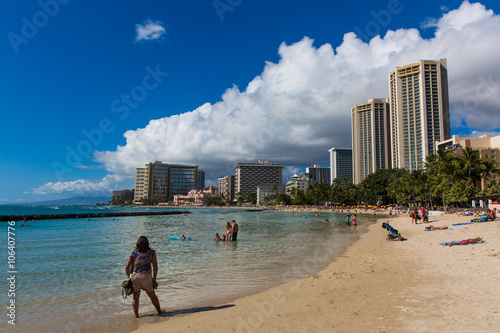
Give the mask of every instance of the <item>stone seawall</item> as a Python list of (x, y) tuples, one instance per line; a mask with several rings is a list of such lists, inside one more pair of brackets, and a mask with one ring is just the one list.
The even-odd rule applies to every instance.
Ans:
[(67, 219), (84, 218), (108, 217), (131, 216), (138, 216), (161, 215), (166, 215), (191, 214), (187, 211), (149, 211), (147, 212), (125, 212), (103, 213), (90, 213), (68, 214), (45, 214), (23, 215), (4, 215), (0, 216), (0, 221), (21, 221), (25, 219), (28, 221), (35, 220)]

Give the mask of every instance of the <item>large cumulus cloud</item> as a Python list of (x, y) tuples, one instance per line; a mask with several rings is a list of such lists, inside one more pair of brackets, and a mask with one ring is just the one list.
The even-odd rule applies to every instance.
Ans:
[(254, 78), (243, 91), (235, 85), (224, 92), (220, 101), (214, 104), (207, 103), (194, 110), (178, 115), (152, 120), (145, 128), (125, 132), (126, 145), (117, 147), (116, 151), (98, 151), (94, 158), (113, 174), (133, 180), (135, 168), (153, 160), (175, 163), (197, 164), (207, 171), (207, 179), (214, 180), (233, 172), (235, 162), (265, 159), (286, 164), (292, 168), (309, 166), (313, 152), (317, 163), (328, 164), (328, 149), (332, 147), (351, 147), (350, 110), (354, 104), (366, 102), (370, 98), (384, 98), (388, 96), (388, 75), (394, 68), (421, 59), (448, 58), (448, 63), (452, 126), (457, 127), (463, 126), (471, 130), (488, 131), (497, 129), (500, 122), (500, 112), (496, 97), (500, 92), (500, 68), (497, 64), (500, 57), (500, 17), (480, 4), (465, 1), (459, 8), (446, 13), (440, 18), (427, 20), (425, 29), (435, 29), (433, 38), (423, 39), (417, 29), (402, 29), (387, 32), (384, 37), (376, 36), (366, 44), (352, 32), (346, 33), (342, 43), (334, 49), (329, 43), (316, 47), (309, 36), (291, 45), (279, 45), (280, 62), (276, 63), (267, 62), (262, 73)]

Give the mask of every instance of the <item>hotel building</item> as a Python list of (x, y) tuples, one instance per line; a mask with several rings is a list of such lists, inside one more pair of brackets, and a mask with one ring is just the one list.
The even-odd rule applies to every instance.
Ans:
[(257, 186), (263, 184), (282, 184), (282, 174), (283, 164), (279, 163), (271, 163), (266, 160), (259, 160), (259, 163), (236, 163), (235, 188), (236, 193), (239, 193), (242, 198), (246, 198), (249, 193), (257, 193)]
[(329, 150), (330, 154), (330, 161), (331, 181), (332, 185), (335, 178), (341, 179), (346, 178), (349, 182), (353, 182), (353, 178), (352, 149), (344, 148), (332, 148)]
[(200, 191), (205, 189), (205, 174), (204, 170), (200, 169), (198, 169), (198, 174), (197, 189), (200, 190)]
[(393, 168), (402, 168), (411, 171), (423, 168), (426, 157), (434, 152), (435, 142), (450, 139), (450, 122), (448, 88), (447, 65), (446, 58), (437, 60), (421, 60), (405, 66), (397, 67), (390, 75), (390, 110), (391, 118), (390, 122), (391, 140), (391, 159)]
[(235, 199), (235, 175), (227, 175), (226, 177), (218, 179), (219, 185), (219, 194), (221, 194), (226, 198), (227, 202), (233, 202)]
[(321, 166), (317, 164), (313, 166), (315, 167), (308, 167), (306, 168), (306, 172), (309, 176), (310, 182), (325, 183), (329, 185), (331, 184), (331, 172), (329, 167), (321, 167)]
[(182, 165), (168, 164), (157, 161), (146, 164), (144, 168), (136, 168), (135, 193), (134, 200), (153, 198), (171, 198), (175, 195), (187, 195), (190, 190), (197, 189), (198, 175), (198, 165)]
[(286, 193), (292, 196), (293, 197), (297, 197), (292, 193), (295, 192), (295, 193), (300, 190), (305, 192), (311, 182), (309, 178), (309, 174), (307, 173), (301, 173), (300, 176), (296, 174), (292, 176), (289, 182), (287, 182), (286, 187)]
[(135, 190), (134, 189), (130, 190), (125, 189), (125, 190), (116, 191), (112, 191), (112, 197), (111, 201), (114, 202), (119, 201), (117, 200), (122, 200), (123, 202), (130, 201), (134, 200), (134, 194)]
[(370, 99), (367, 103), (357, 104), (351, 109), (352, 131), (353, 182), (357, 184), (361, 183), (368, 175), (373, 173), (380, 169), (391, 168), (390, 157), (390, 125), (389, 104), (388, 99)]

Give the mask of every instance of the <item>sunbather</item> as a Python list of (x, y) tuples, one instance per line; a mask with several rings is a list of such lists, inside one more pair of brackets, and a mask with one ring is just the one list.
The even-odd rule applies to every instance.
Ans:
[(448, 246), (459, 245), (464, 245), (468, 244), (479, 243), (481, 242), (481, 238), (480, 237), (469, 239), (459, 241), (455, 241), (443, 244)]
[(429, 226), (424, 228), (427, 230), (444, 230), (449, 228), (446, 226), (442, 226), (436, 227), (432, 225)]

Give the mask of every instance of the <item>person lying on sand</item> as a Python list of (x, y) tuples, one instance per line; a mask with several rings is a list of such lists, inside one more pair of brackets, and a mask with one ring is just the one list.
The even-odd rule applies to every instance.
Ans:
[(455, 241), (443, 244), (448, 246), (459, 245), (464, 245), (468, 244), (479, 243), (481, 242), (481, 238), (479, 237), (477, 237), (475, 238), (458, 241)]
[(429, 226), (424, 228), (427, 230), (444, 230), (449, 228), (446, 226), (442, 226), (436, 227), (432, 225)]

